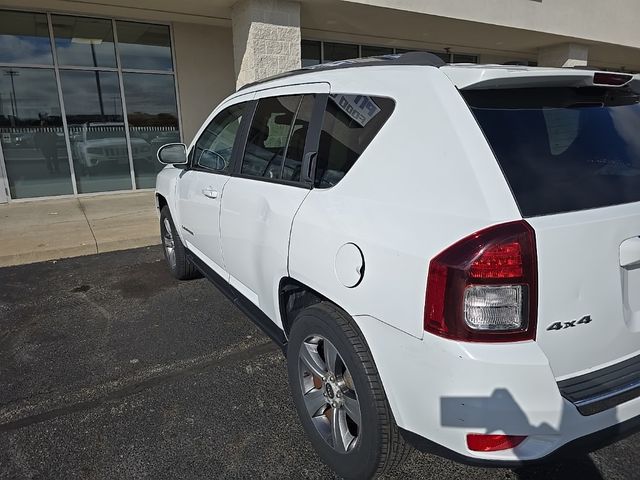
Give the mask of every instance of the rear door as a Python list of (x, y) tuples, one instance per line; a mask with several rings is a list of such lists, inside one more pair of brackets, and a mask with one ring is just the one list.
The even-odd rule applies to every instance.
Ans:
[(638, 93), (626, 87), (580, 87), (492, 89), (462, 91), (493, 149), (523, 215), (535, 230), (538, 251), (539, 294), (537, 341), (546, 354), (556, 377), (565, 378), (616, 363), (640, 352), (640, 107)]
[(280, 279), (288, 274), (288, 257), (289, 239), (293, 218), (312, 186), (305, 181), (309, 160), (312, 156), (307, 140), (313, 129), (309, 126), (324, 109), (329, 84), (319, 83), (272, 89), (256, 93), (253, 114), (242, 159), (237, 163), (233, 176), (225, 186), (221, 216), (222, 249), (225, 264), (230, 276), (230, 283), (278, 324), (277, 292)]

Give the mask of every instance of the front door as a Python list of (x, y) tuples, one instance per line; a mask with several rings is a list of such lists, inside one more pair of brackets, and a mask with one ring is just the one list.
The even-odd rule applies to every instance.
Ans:
[(177, 196), (179, 204), (176, 226), (186, 246), (190, 250), (218, 274), (228, 280), (222, 254), (220, 239), (220, 205), (233, 163), (234, 146), (246, 103), (237, 103), (225, 108), (215, 116), (201, 133), (189, 154), (190, 162), (189, 167), (181, 176), (178, 186)]

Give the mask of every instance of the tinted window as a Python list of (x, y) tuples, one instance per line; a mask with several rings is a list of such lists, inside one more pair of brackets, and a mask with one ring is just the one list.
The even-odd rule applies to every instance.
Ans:
[(324, 62), (328, 62), (341, 60), (348, 59), (359, 58), (359, 46), (351, 44), (335, 43), (324, 42)]
[(0, 140), (12, 198), (22, 198), (66, 194), (72, 194), (73, 190), (55, 76), (52, 69), (12, 68), (0, 68)]
[(302, 67), (305, 67), (321, 63), (321, 43), (318, 41), (301, 40), (301, 47)]
[(338, 183), (355, 163), (359, 157), (373, 139), (390, 116), (394, 108), (394, 101), (387, 98), (358, 95), (334, 94), (329, 97), (323, 121), (317, 158), (317, 165), (315, 177), (315, 186), (319, 188), (328, 188)]
[(464, 93), (500, 164), (523, 215), (532, 216), (579, 210), (640, 201), (640, 112), (639, 95), (627, 89), (592, 88), (552, 88), (470, 91)]
[(241, 170), (243, 174), (274, 179), (298, 180), (300, 176), (300, 167), (304, 150), (305, 139), (313, 102), (311, 95), (294, 95), (288, 96), (265, 98), (259, 100), (250, 129)]
[(131, 179), (118, 77), (116, 72), (91, 72), (74, 70), (60, 72), (60, 77), (77, 187), (78, 193), (131, 189)]
[(116, 67), (116, 61), (111, 20), (69, 16), (52, 15), (52, 22), (58, 62), (61, 66), (67, 65), (97, 67)]
[(38, 64), (51, 65), (53, 60), (46, 15), (37, 13), (2, 11), (0, 15), (0, 63)]
[(477, 56), (472, 55), (458, 54), (453, 54), (452, 57), (452, 63), (477, 63)]
[(163, 144), (179, 142), (180, 138), (174, 79), (173, 75), (141, 73), (122, 73), (133, 159), (136, 184), (138, 188), (154, 188), (157, 174), (164, 166), (156, 158), (157, 151)]
[(116, 21), (118, 41), (118, 46), (121, 64), (124, 69), (171, 70), (173, 67), (172, 62), (170, 32), (167, 25), (156, 25), (124, 21)]
[(245, 104), (241, 103), (227, 108), (217, 115), (209, 124), (199, 138), (191, 153), (194, 164), (216, 172), (225, 173), (229, 171), (232, 158), (233, 147), (237, 132), (240, 125)]

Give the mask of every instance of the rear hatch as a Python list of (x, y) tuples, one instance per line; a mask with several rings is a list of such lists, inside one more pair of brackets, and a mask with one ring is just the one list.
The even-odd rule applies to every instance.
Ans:
[(547, 356), (555, 376), (560, 380), (588, 373), (628, 359), (640, 353), (640, 107), (636, 76), (596, 74), (583, 71), (551, 82), (538, 72), (532, 81), (499, 81), (465, 86), (461, 91), (493, 150), (523, 216), (535, 230), (538, 253), (539, 298), (536, 340)]

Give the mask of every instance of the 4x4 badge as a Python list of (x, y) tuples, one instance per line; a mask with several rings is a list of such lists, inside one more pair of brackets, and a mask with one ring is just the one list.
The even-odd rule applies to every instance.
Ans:
[(565, 322), (556, 322), (552, 324), (546, 329), (547, 331), (560, 330), (590, 323), (592, 319), (590, 315), (586, 315), (588, 316), (584, 316), (578, 320), (571, 321)]

